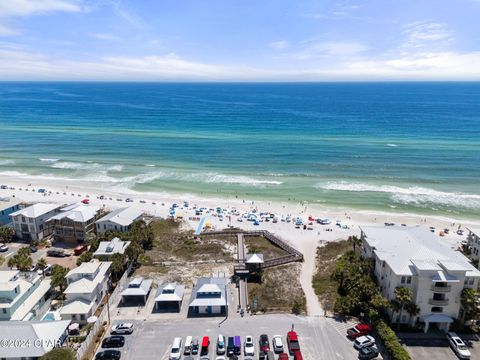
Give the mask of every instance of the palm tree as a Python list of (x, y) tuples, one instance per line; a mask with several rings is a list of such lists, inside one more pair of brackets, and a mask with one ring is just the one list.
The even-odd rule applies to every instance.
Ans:
[(1, 227), (0, 228), (0, 242), (6, 243), (12, 241), (15, 235), (15, 231), (13, 228), (5, 226)]
[(468, 320), (472, 320), (480, 318), (480, 292), (475, 290), (466, 288), (462, 290), (461, 297), (461, 304), (463, 309), (462, 320), (464, 322)]
[(348, 239), (348, 243), (352, 244), (353, 249), (354, 254), (356, 252), (356, 248), (361, 246), (361, 239), (360, 239), (356, 236), (349, 236)]
[(394, 291), (395, 301), (398, 302), (399, 306), (399, 320), (397, 324), (397, 325), (399, 329), (402, 317), (402, 313), (404, 309), (405, 304), (409, 302), (411, 302), (412, 294), (411, 290), (409, 288), (403, 287), (396, 287)]
[(124, 254), (116, 253), (111, 258), (112, 263), (110, 268), (111, 270), (114, 281), (118, 281), (117, 280), (120, 274), (124, 271), (125, 265), (125, 256)]
[(409, 301), (411, 302), (406, 303), (405, 308), (406, 312), (408, 313), (410, 317), (409, 322), (409, 326), (413, 326), (414, 325), (412, 320), (420, 313), (420, 309), (413, 301)]
[(52, 267), (51, 284), (52, 288), (56, 289), (55, 288), (59, 287), (62, 294), (65, 289), (66, 289), (67, 285), (67, 283), (66, 276), (69, 271), (68, 268), (63, 267), (59, 265), (55, 265)]
[(40, 258), (37, 262), (37, 267), (42, 273), (42, 277), (45, 277), (44, 270), (47, 266), (48, 265), (46, 260), (44, 259), (46, 258)]

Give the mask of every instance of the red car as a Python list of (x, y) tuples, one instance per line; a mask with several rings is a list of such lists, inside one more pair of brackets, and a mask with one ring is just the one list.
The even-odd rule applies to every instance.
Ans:
[(371, 329), (372, 330), (370, 326), (366, 324), (360, 323), (353, 327), (348, 329), (347, 332), (347, 337), (352, 340), (353, 340), (361, 336), (367, 335), (371, 333)]
[(300, 352), (300, 347), (297, 334), (295, 331), (291, 331), (287, 333), (287, 341), (289, 352), (291, 356), (294, 356), (296, 352)]
[(87, 244), (82, 244), (84, 245), (78, 245), (74, 250), (74, 255), (80, 255), (89, 249)]
[(208, 336), (204, 336), (202, 339), (200, 355), (208, 355), (209, 351), (209, 347), (210, 343), (209, 338)]
[(302, 354), (300, 350), (296, 351), (295, 351), (293, 359), (296, 360), (303, 360), (303, 358)]
[(280, 354), (279, 355), (278, 360), (289, 360), (289, 358), (287, 354), (283, 353), (282, 353)]
[(267, 353), (270, 351), (269, 340), (268, 335), (264, 334), (262, 334), (261, 336), (260, 334), (259, 343), (260, 351), (266, 353)]

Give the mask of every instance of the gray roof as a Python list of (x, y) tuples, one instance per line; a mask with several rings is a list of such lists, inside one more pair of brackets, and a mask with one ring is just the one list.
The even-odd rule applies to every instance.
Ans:
[(172, 301), (182, 301), (184, 293), (184, 286), (176, 283), (164, 283), (159, 286), (155, 299), (155, 302)]
[(365, 240), (375, 253), (379, 259), (388, 263), (388, 264), (397, 275), (415, 275), (417, 270), (445, 271), (465, 271), (467, 276), (476, 276), (480, 277), (480, 271), (474, 267), (464, 255), (457, 251), (449, 247), (447, 243), (425, 227), (416, 226), (412, 227), (394, 226), (390, 227), (370, 226), (366, 226), (361, 228), (366, 237)]
[(45, 214), (59, 208), (59, 205), (50, 203), (38, 203), (17, 211), (9, 215), (12, 217), (19, 215), (20, 215), (31, 218), (35, 218)]
[(64, 335), (67, 328), (71, 320), (61, 320), (59, 321), (10, 321), (0, 322), (0, 332), (2, 339), (8, 343), (17, 341), (21, 341), (27, 346), (16, 346), (12, 347), (8, 346), (2, 347), (0, 354), (1, 357), (10, 358), (21, 358), (40, 357), (52, 349), (57, 341)]
[(85, 223), (94, 218), (100, 209), (100, 207), (80, 204), (75, 204), (63, 209), (62, 208), (60, 213), (50, 218), (49, 220), (59, 220), (67, 218), (73, 221), (78, 222)]
[(197, 306), (224, 306), (225, 304), (229, 305), (231, 301), (231, 295), (228, 289), (227, 285), (228, 283), (227, 278), (209, 278), (203, 277), (198, 279), (196, 284), (192, 291), (189, 305), (190, 307)]
[(127, 226), (133, 223), (137, 219), (142, 216), (143, 212), (141, 210), (131, 207), (125, 207), (127, 208), (122, 208), (114, 210), (97, 221), (99, 223), (104, 221), (108, 221), (116, 223), (122, 226)]
[(117, 237), (116, 237), (109, 241), (104, 241), (100, 242), (97, 250), (95, 251), (94, 256), (110, 256), (117, 253), (124, 254), (126, 249), (130, 244), (130, 241), (123, 241)]
[(13, 198), (3, 198), (1, 199), (0, 200), (0, 211), (3, 211), (11, 208), (17, 205), (21, 205), (21, 201), (17, 199)]
[(151, 279), (145, 279), (142, 277), (137, 277), (130, 282), (125, 290), (122, 291), (121, 296), (146, 296), (149, 292), (152, 285), (153, 280)]

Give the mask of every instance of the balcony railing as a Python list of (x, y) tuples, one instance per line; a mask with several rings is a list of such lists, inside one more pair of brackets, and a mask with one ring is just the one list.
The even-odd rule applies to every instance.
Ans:
[(444, 306), (448, 305), (449, 299), (440, 300), (436, 300), (432, 298), (433, 299), (429, 299), (429, 303), (430, 305), (439, 306)]
[(450, 285), (444, 286), (438, 286), (432, 285), (431, 288), (432, 291), (437, 292), (449, 292), (451, 291), (451, 287)]

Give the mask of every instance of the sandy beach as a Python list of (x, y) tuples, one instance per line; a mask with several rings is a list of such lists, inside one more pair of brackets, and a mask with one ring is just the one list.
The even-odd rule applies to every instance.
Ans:
[[(315, 270), (315, 262), (316, 248), (327, 242), (345, 239), (352, 235), (360, 235), (361, 225), (374, 225), (385, 226), (384, 223), (404, 224), (408, 226), (418, 225), (435, 228), (436, 233), (445, 228), (452, 230), (444, 237), (438, 237), (439, 241), (447, 242), (454, 249), (458, 248), (460, 242), (465, 239), (465, 233), (462, 237), (455, 232), (459, 227), (478, 226), (480, 223), (462, 221), (441, 217), (428, 217), (411, 214), (377, 213), (373, 212), (325, 209), (317, 205), (253, 201), (245, 199), (204, 199), (188, 194), (182, 197), (164, 193), (124, 193), (88, 188), (79, 184), (55, 182), (50, 184), (32, 181), (28, 183), (5, 177), (1, 181), (1, 185), (7, 185), (9, 189), (0, 189), (0, 198), (14, 197), (28, 203), (41, 202), (49, 202), (61, 204), (69, 204), (88, 198), (91, 204), (101, 206), (111, 210), (121, 207), (132, 206), (156, 217), (168, 217), (171, 204), (178, 203), (177, 214), (183, 214), (186, 227), (197, 228), (199, 221), (194, 208), (202, 208), (212, 209), (207, 220), (216, 229), (222, 229), (230, 226), (239, 227), (247, 230), (264, 229), (276, 234), (290, 243), (305, 255), (305, 260), (302, 266), (301, 283), (307, 298), (307, 308), (310, 315), (324, 314), (311, 285), (312, 276)], [(241, 216), (252, 211), (275, 214), (279, 218), (278, 222), (261, 222), (257, 225)], [(307, 220), (311, 216), (315, 218), (330, 218), (331, 224), (323, 225)], [(296, 227), (294, 221), (299, 216), (310, 230)], [(219, 218), (214, 210), (218, 207), (224, 209), (224, 219)], [(280, 219), (291, 215), (292, 222), (281, 221)], [(40, 193), (37, 189), (45, 189), (45, 193)], [(343, 227), (335, 225), (338, 220)], [(133, 201), (126, 202), (127, 197)], [(188, 201), (188, 207), (183, 206)], [(98, 198), (103, 194), (103, 199)]]

